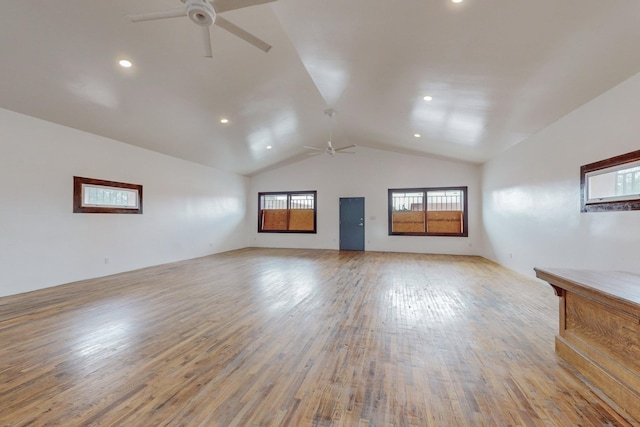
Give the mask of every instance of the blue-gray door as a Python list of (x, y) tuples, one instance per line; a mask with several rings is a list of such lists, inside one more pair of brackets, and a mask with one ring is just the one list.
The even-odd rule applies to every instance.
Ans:
[(357, 197), (355, 198), (340, 198), (340, 250), (351, 250), (364, 251), (365, 234), (364, 219), (364, 197)]

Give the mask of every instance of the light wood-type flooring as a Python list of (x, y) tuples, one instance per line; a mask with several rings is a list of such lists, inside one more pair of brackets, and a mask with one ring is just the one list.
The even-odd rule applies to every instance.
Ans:
[(587, 388), (553, 350), (558, 324), (558, 301), (548, 284), (518, 275), (478, 257), (317, 250), (245, 249), (42, 290), (0, 299), (0, 426), (443, 426), (631, 426)]

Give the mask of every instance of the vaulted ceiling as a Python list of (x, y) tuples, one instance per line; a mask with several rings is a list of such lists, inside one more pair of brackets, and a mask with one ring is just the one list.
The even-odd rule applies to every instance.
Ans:
[[(126, 15), (184, 7), (180, 0), (38, 1), (4, 0), (0, 1), (0, 107), (220, 169), (246, 175), (307, 157), (306, 145), (325, 148), (329, 135), (329, 118), (322, 111), (334, 107), (332, 145), (339, 147), (349, 144), (482, 163), (640, 71), (640, 2), (633, 0), (465, 0), (458, 4), (447, 0), (285, 0), (224, 12), (219, 15), (274, 46), (267, 54), (216, 25), (211, 29), (212, 58), (204, 58), (201, 30), (186, 17), (133, 23)], [(118, 66), (119, 59), (128, 59), (134, 64), (129, 70)]]

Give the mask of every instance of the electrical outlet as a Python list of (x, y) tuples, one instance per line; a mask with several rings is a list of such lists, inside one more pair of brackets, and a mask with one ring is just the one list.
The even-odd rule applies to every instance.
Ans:
[(105, 264), (109, 264), (110, 261), (109, 258), (104, 258), (104, 262)]

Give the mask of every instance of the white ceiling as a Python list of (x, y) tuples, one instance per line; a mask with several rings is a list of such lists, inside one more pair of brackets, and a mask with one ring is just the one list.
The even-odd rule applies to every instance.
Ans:
[[(353, 144), (401, 152), (449, 157), (471, 162), (484, 162), (622, 81), (640, 71), (640, 0), (466, 0), (458, 5), (446, 0), (285, 0), (224, 13), (224, 17), (274, 46), (267, 54), (216, 26), (212, 30), (213, 58), (204, 58), (200, 29), (187, 18), (131, 23), (124, 15), (181, 7), (180, 0), (63, 0), (49, 1), (1, 0), (0, 5), (0, 107), (16, 111), (195, 162), (246, 175), (306, 157), (305, 145), (324, 147), (329, 135), (329, 118), (322, 113), (326, 108), (335, 107), (333, 146)], [(127, 70), (116, 65), (120, 58), (130, 59), (135, 66)], [(221, 117), (229, 117), (230, 124), (220, 125)], [(427, 93), (435, 98), (430, 103), (422, 99)]]

